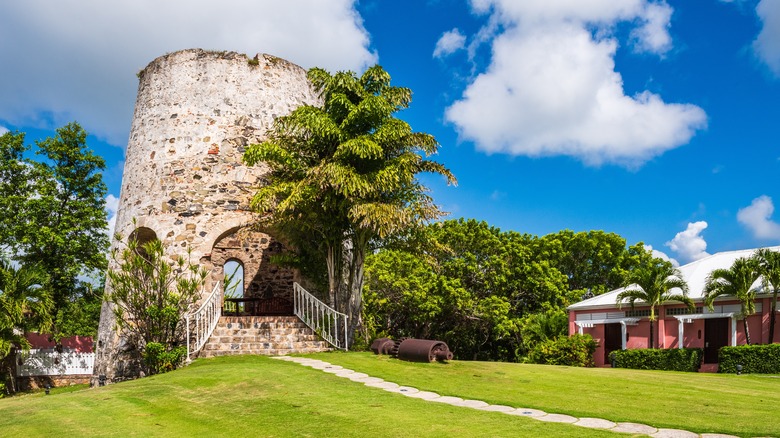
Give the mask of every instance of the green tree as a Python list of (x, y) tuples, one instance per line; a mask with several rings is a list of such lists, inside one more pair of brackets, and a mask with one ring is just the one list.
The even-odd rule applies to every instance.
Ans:
[(55, 137), (37, 142), (37, 154), (44, 160), (33, 163), (30, 178), (34, 195), (16, 206), (24, 218), (16, 232), (13, 244), (17, 259), (24, 264), (37, 264), (48, 274), (53, 303), (53, 318), (57, 324), (54, 328), (54, 336), (67, 335), (61, 328), (62, 320), (70, 318), (65, 313), (78, 297), (78, 292), (82, 290), (80, 276), (96, 276), (107, 267), (105, 254), (108, 245), (106, 213), (104, 209), (107, 189), (102, 180), (102, 172), (105, 168), (105, 161), (87, 148), (86, 139), (87, 133), (75, 122), (58, 129)]
[(539, 259), (546, 260), (566, 276), (569, 290), (580, 295), (589, 292), (595, 296), (623, 286), (631, 271), (650, 262), (652, 257), (641, 242), (627, 248), (625, 239), (617, 234), (602, 231), (574, 232), (569, 229), (543, 236), (534, 242), (535, 251)]
[(657, 307), (669, 301), (676, 301), (685, 304), (691, 309), (696, 309), (693, 301), (687, 296), (688, 290), (688, 284), (682, 277), (680, 271), (672, 266), (669, 262), (655, 258), (650, 264), (632, 271), (628, 278), (626, 288), (616, 296), (616, 303), (621, 307), (626, 299), (633, 310), (637, 300), (650, 307), (650, 315), (649, 348), (655, 348), (654, 335), (654, 323), (657, 318), (656, 311)]
[(5, 250), (10, 252), (15, 245), (17, 235), (21, 224), (25, 223), (21, 214), (21, 208), (32, 196), (32, 163), (23, 156), (30, 149), (24, 142), (25, 134), (19, 133), (7, 132), (0, 136), (0, 251)]
[(50, 310), (51, 302), (46, 286), (46, 275), (36, 266), (29, 265), (16, 268), (4, 259), (0, 259), (0, 364), (4, 365), (3, 370), (13, 376), (12, 361), (5, 360), (14, 347), (28, 349), (30, 345), (23, 334), (30, 330), (44, 332), (51, 326)]
[[(407, 123), (395, 117), (395, 113), (408, 107), (411, 101), (411, 89), (390, 85), (390, 75), (378, 65), (370, 68), (360, 78), (354, 72), (339, 72), (333, 75), (319, 68), (310, 69), (307, 76), (322, 98), (323, 106), (303, 105), (289, 115), (277, 119), (267, 141), (247, 148), (243, 161), (250, 165), (265, 161), (270, 167), (269, 184), (259, 190), (251, 206), (260, 213), (269, 213), (263, 222), (284, 234), (296, 246), (318, 243), (315, 249), (326, 260), (330, 301), (349, 315), (351, 337), (360, 325), (365, 256), (382, 239), (440, 216), (440, 212), (417, 177), (421, 172), (439, 173), (452, 183), (456, 180), (444, 166), (422, 157), (436, 153), (439, 145), (432, 135), (412, 131)], [(346, 297), (338, 299), (343, 284)]]
[(760, 275), (758, 261), (753, 258), (737, 258), (730, 268), (715, 269), (707, 277), (704, 289), (704, 303), (712, 310), (716, 299), (723, 296), (732, 296), (741, 302), (741, 312), (747, 345), (751, 344), (747, 318), (755, 312), (755, 301), (757, 290), (754, 286)]
[(771, 287), (773, 291), (773, 294), (771, 302), (770, 321), (768, 344), (774, 343), (774, 334), (776, 322), (776, 314), (778, 293), (780, 290), (780, 251), (774, 251), (768, 248), (762, 248), (757, 250), (754, 256), (759, 266), (759, 271), (762, 277), (764, 284), (764, 289), (767, 290)]
[(554, 340), (559, 337), (568, 335), (569, 321), (567, 313), (562, 309), (557, 308), (541, 312), (528, 314), (520, 320), (520, 330), (523, 346), (526, 351), (532, 350), (539, 344), (549, 340)]
[[(172, 263), (166, 259), (161, 241), (155, 239), (141, 245), (132, 239), (122, 251), (115, 249), (111, 254), (118, 268), (107, 271), (107, 277), (110, 287), (106, 299), (114, 304), (113, 310), (119, 329), (144, 357), (149, 372), (154, 373), (169, 368), (157, 366), (160, 360), (176, 365), (184, 357), (186, 332), (184, 316), (201, 292), (207, 272), (183, 257), (179, 257)], [(146, 348), (151, 345), (149, 352), (153, 357), (146, 354)], [(172, 354), (175, 360), (169, 359)]]

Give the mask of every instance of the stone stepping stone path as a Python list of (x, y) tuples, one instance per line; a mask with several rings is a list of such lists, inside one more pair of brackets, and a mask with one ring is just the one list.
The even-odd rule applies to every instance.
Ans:
[(626, 422), (616, 423), (605, 419), (593, 418), (577, 418), (569, 415), (554, 413), (548, 413), (537, 409), (523, 408), (501, 405), (492, 405), (480, 400), (473, 400), (450, 396), (442, 396), (434, 392), (422, 391), (416, 388), (401, 385), (336, 365), (331, 364), (320, 360), (287, 356), (275, 356), (274, 359), (297, 363), (306, 366), (371, 387), (382, 389), (389, 392), (401, 394), (411, 398), (486, 411), (503, 413), (508, 415), (523, 416), (545, 422), (570, 424), (581, 427), (606, 430), (623, 433), (647, 435), (654, 438), (738, 438), (732, 435), (716, 434), (709, 433), (700, 435), (689, 431), (674, 429), (656, 428), (648, 425)]

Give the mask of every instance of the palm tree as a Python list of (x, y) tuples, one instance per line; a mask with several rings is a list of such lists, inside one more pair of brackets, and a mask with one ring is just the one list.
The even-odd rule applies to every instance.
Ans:
[(758, 262), (751, 258), (737, 258), (729, 269), (715, 269), (708, 275), (704, 289), (704, 303), (712, 310), (715, 299), (722, 296), (732, 296), (739, 300), (741, 305), (741, 312), (747, 344), (751, 345), (747, 317), (755, 312), (755, 301), (757, 289), (752, 286), (758, 279), (760, 275)]
[[(365, 257), (374, 243), (409, 228), (437, 218), (443, 215), (417, 178), (418, 173), (438, 173), (454, 184), (456, 179), (446, 167), (423, 157), (436, 153), (439, 145), (432, 135), (412, 131), (408, 124), (393, 115), (411, 103), (411, 89), (390, 85), (390, 75), (378, 65), (370, 68), (360, 78), (354, 72), (339, 72), (333, 75), (319, 68), (309, 69), (308, 78), (320, 94), (323, 106), (303, 105), (287, 116), (277, 118), (266, 142), (248, 147), (243, 158), (249, 166), (264, 161), (271, 169), (268, 185), (260, 189), (252, 201), (252, 208), (265, 215), (264, 224), (281, 231), (300, 250), (318, 253), (327, 265), (330, 301), (350, 316), (351, 335), (359, 324), (362, 305), (362, 292)], [(346, 301), (336, 299), (342, 287), (346, 290)]]
[(773, 290), (773, 296), (771, 302), (770, 325), (768, 343), (771, 344), (774, 342), (774, 333), (776, 321), (776, 315), (778, 291), (780, 291), (780, 251), (774, 251), (767, 248), (762, 248), (757, 250), (753, 257), (758, 263), (759, 267), (759, 271), (762, 276), (765, 291), (771, 286)]
[[(29, 344), (24, 335), (25, 331), (30, 330), (45, 331), (51, 327), (51, 317), (50, 313), (52, 304), (51, 298), (44, 287), (46, 275), (36, 267), (24, 266), (17, 268), (13, 266), (6, 260), (0, 258), (0, 365), (9, 363), (4, 360), (14, 347), (25, 349), (29, 348)], [(10, 365), (6, 372), (11, 373)]]
[(617, 295), (616, 301), (620, 307), (626, 298), (633, 309), (636, 301), (642, 301), (650, 307), (650, 320), (649, 348), (655, 348), (654, 337), (654, 322), (657, 318), (656, 313), (656, 307), (670, 301), (676, 301), (685, 304), (691, 309), (695, 309), (693, 301), (687, 296), (688, 288), (687, 282), (683, 280), (680, 271), (672, 266), (671, 263), (658, 259), (653, 259), (652, 264), (634, 270), (629, 276), (625, 289)]

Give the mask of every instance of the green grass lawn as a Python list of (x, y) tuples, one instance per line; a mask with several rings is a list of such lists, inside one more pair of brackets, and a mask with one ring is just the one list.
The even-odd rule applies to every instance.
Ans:
[[(350, 436), (531, 436), (536, 437), (559, 436), (588, 437), (617, 436), (613, 433), (452, 406), (404, 397), (293, 363), (256, 356), (242, 356), (198, 360), (190, 366), (164, 375), (79, 391), (43, 393), (0, 399), (0, 436)], [(398, 383), (449, 395), (579, 416), (638, 422), (660, 427), (680, 428), (700, 432), (716, 432), (747, 436), (780, 436), (780, 423), (776, 421), (780, 400), (780, 377), (746, 375), (742, 376), (641, 371), (616, 369), (588, 369), (500, 363), (454, 361), (448, 364), (422, 364), (405, 362), (367, 353), (323, 353), (310, 356)]]
[(679, 428), (700, 433), (715, 432), (746, 436), (780, 436), (780, 376), (754, 375), (729, 375), (599, 368), (580, 368), (488, 362), (453, 361), (447, 364), (430, 364), (410, 363), (368, 353), (329, 353), (309, 356), (402, 384), (447, 395), (483, 400), (490, 403), (538, 409), (577, 416), (602, 418), (618, 422), (629, 421), (667, 428)]
[(43, 393), (0, 399), (0, 436), (17, 437), (60, 436), (142, 436), (146, 437), (185, 436), (253, 436), (263, 437), (286, 436), (339, 437), (394, 436), (402, 437), (449, 436), (549, 436), (606, 437), (616, 434), (568, 425), (542, 423), (532, 419), (427, 402), (390, 393), (300, 365), (257, 356), (240, 356), (199, 360), (188, 367), (167, 374), (82, 391)]

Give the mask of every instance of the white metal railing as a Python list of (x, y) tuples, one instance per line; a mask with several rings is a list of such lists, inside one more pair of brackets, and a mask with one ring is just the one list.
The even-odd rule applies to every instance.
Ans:
[(17, 372), (17, 376), (21, 377), (34, 376), (90, 375), (93, 373), (95, 354), (71, 351), (65, 351), (61, 353), (53, 349), (29, 349), (31, 350), (16, 353)]
[(216, 282), (213, 290), (200, 307), (195, 311), (186, 315), (186, 330), (187, 360), (191, 360), (191, 355), (197, 354), (203, 347), (213, 332), (218, 322), (221, 315), (221, 282)]
[(308, 326), (327, 342), (333, 346), (339, 349), (347, 350), (347, 315), (336, 311), (319, 300), (301, 286), (296, 282), (293, 287), (294, 307), (294, 313)]

